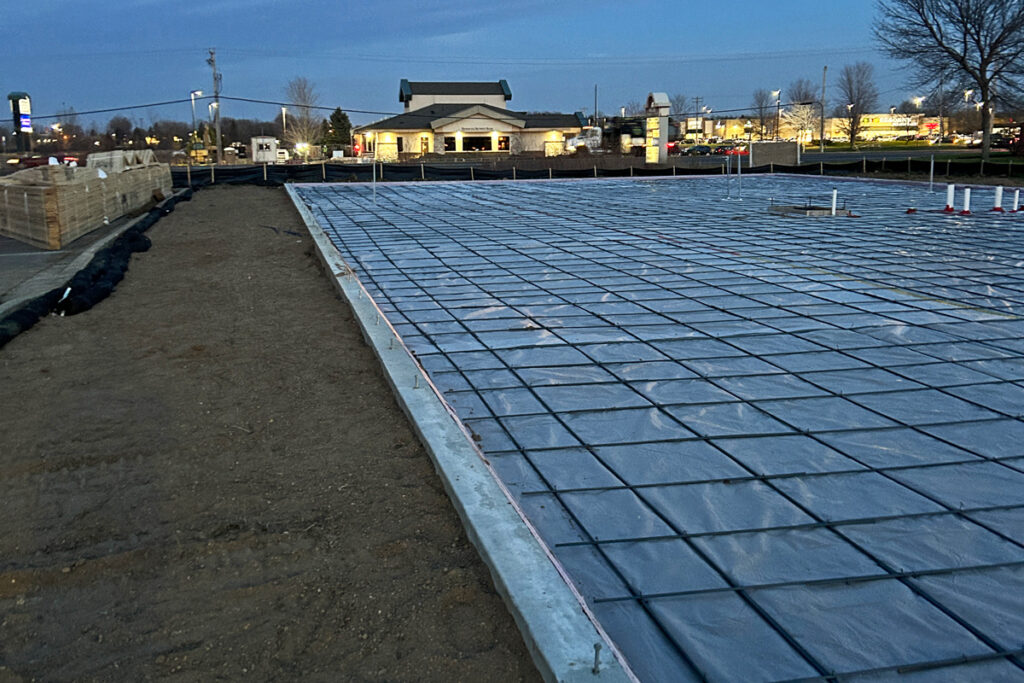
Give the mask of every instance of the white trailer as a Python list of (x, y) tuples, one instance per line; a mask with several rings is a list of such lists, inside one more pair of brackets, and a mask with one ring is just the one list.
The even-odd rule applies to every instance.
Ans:
[(267, 163), (272, 164), (277, 163), (278, 157), (277, 140), (271, 136), (255, 136), (251, 138), (251, 144), (250, 148), (252, 157), (251, 162), (258, 164)]

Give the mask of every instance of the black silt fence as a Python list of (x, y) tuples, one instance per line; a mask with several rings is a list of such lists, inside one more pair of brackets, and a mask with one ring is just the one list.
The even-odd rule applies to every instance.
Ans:
[[(173, 186), (198, 188), (214, 184), (249, 184), (275, 186), (290, 182), (312, 183), (323, 182), (368, 182), (375, 177), (380, 182), (521, 180), (705, 175), (722, 173), (722, 166), (640, 166), (617, 168), (590, 167), (565, 169), (556, 168), (536, 169), (501, 168), (497, 169), (455, 165), (397, 164), (324, 164), (172, 168)], [(928, 175), (932, 169), (931, 159), (905, 158), (856, 159), (846, 162), (810, 162), (797, 165), (769, 164), (743, 169), (743, 174), (784, 173), (802, 175), (831, 175), (842, 176), (878, 173)], [(1024, 178), (1024, 161), (975, 161), (935, 160), (934, 166), (935, 177), (956, 176), (976, 176)]]
[(26, 302), (0, 319), (0, 349), (16, 336), (32, 327), (42, 318), (52, 313), (64, 315), (74, 315), (88, 310), (111, 294), (124, 276), (133, 253), (147, 251), (152, 243), (144, 233), (162, 217), (173, 211), (177, 202), (191, 199), (192, 191), (188, 190), (179, 195), (169, 198), (149, 211), (108, 245), (95, 253), (89, 263), (66, 283)]

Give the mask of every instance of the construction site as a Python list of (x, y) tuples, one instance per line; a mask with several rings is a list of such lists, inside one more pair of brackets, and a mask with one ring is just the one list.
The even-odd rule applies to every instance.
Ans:
[[(1024, 257), (1018, 189), (775, 174), (656, 175), (560, 178), (537, 171), (432, 183), (424, 176), (381, 183), (375, 163), (366, 182), (330, 182), (329, 165), (269, 176), (266, 166), (197, 178), (144, 158), (120, 156), (88, 168), (43, 167), (5, 178), (0, 234), (11, 237), (0, 256), (13, 262), (78, 249), (89, 267), (126, 237), (117, 279), (62, 262), (0, 284), (1, 410), (14, 418), (1, 437), (5, 566), (0, 567), (0, 680), (205, 677), (407, 680), (713, 681), (1021, 680), (1024, 553), (1023, 346)], [(86, 224), (105, 237), (83, 249)], [(97, 285), (110, 297), (84, 296)]]

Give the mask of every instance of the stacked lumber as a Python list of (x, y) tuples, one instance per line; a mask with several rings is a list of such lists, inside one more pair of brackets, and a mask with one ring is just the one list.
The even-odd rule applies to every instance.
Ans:
[(31, 168), (0, 178), (0, 234), (45, 249), (55, 250), (104, 225), (141, 208), (154, 201), (170, 195), (172, 183), (169, 166), (150, 159), (149, 163), (127, 164), (123, 172), (105, 173), (94, 167), (69, 167), (56, 165)]
[(146, 149), (144, 150), (118, 150), (107, 152), (94, 152), (89, 154), (86, 161), (87, 167), (101, 169), (108, 174), (115, 173), (121, 173), (125, 171), (156, 164), (155, 154), (152, 150)]

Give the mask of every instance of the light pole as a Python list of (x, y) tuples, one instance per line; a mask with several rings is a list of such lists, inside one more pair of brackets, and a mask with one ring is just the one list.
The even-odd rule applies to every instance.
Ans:
[(198, 143), (198, 132), (196, 119), (195, 102), (196, 97), (202, 97), (204, 91), (198, 90), (192, 90), (190, 94), (192, 113), (192, 119), (193, 127), (192, 138), (189, 143), (188, 160), (190, 165), (196, 153), (196, 146)]
[(201, 97), (204, 93), (200, 90), (192, 90), (190, 94), (192, 113), (193, 133), (193, 140), (197, 139), (197, 128), (195, 108), (195, 101), (196, 97)]
[(777, 112), (775, 126), (775, 135), (774, 137), (776, 141), (780, 140), (780, 133), (779, 129), (781, 109), (781, 89), (770, 92), (776, 100)]
[(848, 113), (848, 125), (850, 140), (850, 149), (852, 150), (856, 149), (855, 140), (854, 111), (853, 113), (854, 103), (848, 103), (846, 106)]
[(284, 138), (286, 134), (286, 121), (287, 107), (283, 106), (281, 107), (282, 117), (282, 138)]

